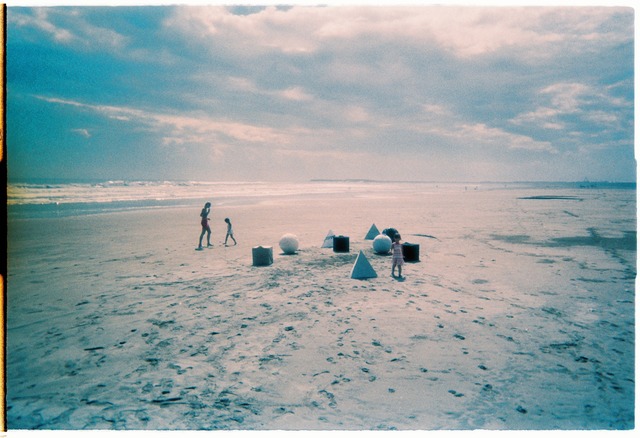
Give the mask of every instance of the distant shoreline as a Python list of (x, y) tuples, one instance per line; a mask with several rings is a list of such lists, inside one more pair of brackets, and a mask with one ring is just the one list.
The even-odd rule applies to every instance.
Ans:
[(310, 182), (339, 182), (343, 183), (347, 182), (352, 183), (387, 183), (410, 184), (438, 184), (467, 185), (497, 184), (516, 185), (554, 185), (587, 187), (616, 186), (636, 186), (636, 182), (596, 181), (439, 181), (435, 180), (431, 181), (423, 180), (387, 180), (365, 179), (311, 179)]
[(270, 182), (227, 182), (109, 181), (86, 183), (71, 182), (9, 183), (7, 187), (7, 206), (9, 219), (20, 219), (46, 217), (63, 217), (145, 209), (193, 207), (207, 201), (212, 201), (214, 208), (296, 197), (330, 198), (343, 195), (354, 196), (369, 196), (372, 192), (381, 195), (396, 197), (401, 194), (417, 191), (426, 193), (443, 191), (464, 192), (500, 190), (545, 191), (545, 193), (527, 193), (522, 196), (574, 195), (574, 193), (557, 193), (552, 191), (609, 190), (636, 190), (636, 183), (588, 182), (494, 182), (473, 183), (385, 181), (348, 179), (344, 180), (315, 179), (310, 181), (296, 183)]
[(33, 184), (40, 185), (51, 184), (55, 185), (70, 184), (91, 184), (95, 185), (108, 184), (164, 183), (171, 184), (275, 184), (279, 183), (298, 184), (322, 182), (331, 183), (371, 183), (390, 184), (394, 183), (401, 184), (433, 184), (470, 185), (494, 184), (521, 185), (538, 185), (542, 184), (553, 185), (602, 186), (627, 185), (636, 187), (637, 182), (633, 181), (586, 180), (580, 181), (527, 180), (517, 181), (494, 181), (490, 180), (474, 181), (417, 180), (390, 180), (359, 178), (314, 178), (302, 181), (254, 181), (196, 180), (150, 179), (104, 179), (62, 178), (8, 178), (7, 185)]

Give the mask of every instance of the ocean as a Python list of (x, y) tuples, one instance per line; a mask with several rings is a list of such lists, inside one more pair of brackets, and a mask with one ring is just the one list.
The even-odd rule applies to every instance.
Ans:
[(213, 182), (191, 181), (119, 181), (89, 182), (42, 181), (34, 182), (12, 182), (7, 184), (7, 196), (8, 218), (13, 219), (72, 216), (105, 213), (141, 209), (153, 209), (169, 207), (192, 207), (208, 201), (217, 206), (247, 204), (285, 197), (343, 194), (362, 196), (407, 192), (438, 192), (447, 191), (540, 189), (553, 190), (577, 189), (584, 190), (636, 190), (636, 183), (596, 182), (446, 182), (412, 182), (357, 180), (315, 180), (303, 182)]

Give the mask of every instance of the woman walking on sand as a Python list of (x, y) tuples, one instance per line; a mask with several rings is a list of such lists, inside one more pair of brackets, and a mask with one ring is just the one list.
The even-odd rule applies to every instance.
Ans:
[(227, 233), (225, 238), (224, 245), (227, 246), (227, 241), (229, 237), (233, 240), (235, 246), (237, 243), (235, 239), (231, 222), (229, 218), (225, 218), (225, 220), (224, 220), (227, 224)]
[(211, 229), (209, 224), (209, 220), (208, 216), (210, 212), (211, 203), (207, 202), (202, 210), (200, 214), (202, 230), (200, 235), (199, 240), (198, 250), (203, 250), (202, 243), (203, 238), (206, 232), (207, 234), (207, 247), (211, 247), (213, 245), (210, 243)]
[(398, 269), (398, 278), (402, 280), (402, 267), (404, 263), (404, 258), (402, 250), (402, 244), (400, 243), (401, 237), (399, 233), (396, 233), (394, 236), (392, 246), (392, 277), (396, 278), (395, 272), (396, 266)]

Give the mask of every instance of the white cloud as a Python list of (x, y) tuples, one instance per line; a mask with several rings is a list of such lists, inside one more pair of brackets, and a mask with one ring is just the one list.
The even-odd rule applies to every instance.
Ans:
[(37, 96), (35, 97), (46, 102), (72, 106), (95, 111), (100, 113), (109, 118), (125, 121), (131, 120), (133, 118), (144, 119), (145, 117), (144, 112), (140, 110), (124, 107), (120, 107), (105, 105), (93, 105), (71, 100), (41, 96)]
[(578, 111), (586, 96), (593, 93), (587, 85), (579, 83), (557, 83), (540, 90), (541, 94), (549, 96), (551, 105), (562, 113), (572, 113)]
[[(310, 23), (296, 20), (300, 15), (270, 6), (259, 12), (248, 15), (235, 15), (228, 8), (221, 6), (184, 6), (175, 8), (175, 14), (164, 21), (164, 25), (169, 31), (176, 32), (185, 36), (213, 49), (229, 52), (241, 56), (250, 56), (260, 52), (265, 49), (281, 51), (285, 53), (304, 53), (315, 49), (316, 44), (307, 37), (308, 30), (304, 33), (305, 27)], [(210, 46), (212, 42), (218, 44)]]
[(116, 51), (122, 49), (128, 42), (127, 38), (112, 29), (96, 26), (85, 20), (79, 10), (68, 12), (54, 8), (35, 8), (32, 14), (11, 11), (8, 16), (11, 23), (20, 27), (32, 28), (42, 32), (51, 37), (54, 42), (67, 45), (74, 45), (95, 51), (103, 50)]
[(48, 35), (55, 41), (61, 43), (66, 43), (75, 39), (75, 37), (69, 30), (58, 27), (49, 21), (49, 9), (36, 9), (33, 15), (17, 11), (12, 11), (7, 18), (11, 24), (20, 27), (27, 27), (36, 29)]
[(540, 107), (533, 111), (521, 114), (511, 119), (509, 122), (516, 125), (525, 126), (525, 125), (542, 127), (544, 129), (548, 129), (557, 130), (564, 129), (565, 124), (557, 121), (556, 119), (562, 113), (557, 109), (545, 107)]
[(460, 136), (470, 143), (485, 144), (496, 146), (503, 146), (509, 149), (520, 149), (543, 152), (556, 153), (558, 152), (548, 141), (537, 141), (530, 137), (522, 135), (510, 133), (498, 128), (489, 127), (481, 123), (469, 125), (464, 124), (460, 126)]
[(349, 122), (360, 123), (370, 121), (371, 117), (367, 110), (360, 106), (352, 105), (348, 105), (344, 110), (344, 115)]
[(615, 125), (618, 121), (618, 117), (615, 113), (607, 112), (599, 110), (594, 110), (596, 111), (591, 111), (585, 115), (585, 120), (591, 121), (600, 125)]
[(514, 124), (522, 126), (528, 125), (545, 129), (557, 130), (566, 129), (568, 124), (567, 117), (573, 116), (575, 120), (586, 122), (604, 127), (608, 126), (622, 130), (620, 115), (620, 110), (630, 106), (630, 101), (609, 95), (614, 88), (606, 86), (599, 88), (580, 83), (556, 83), (541, 89), (536, 95), (545, 100), (544, 105), (539, 107), (532, 111), (518, 115), (509, 121)]
[(288, 143), (292, 140), (286, 132), (273, 128), (213, 118), (205, 116), (183, 115), (163, 114), (126, 107), (120, 107), (104, 105), (93, 105), (65, 99), (37, 97), (48, 102), (72, 106), (96, 112), (110, 118), (128, 122), (135, 122), (146, 126), (150, 129), (161, 129), (170, 130), (171, 134), (166, 136), (166, 143), (184, 143), (184, 141), (176, 141), (177, 138), (189, 139), (189, 141), (206, 144), (210, 142), (212, 138), (227, 137), (240, 141), (264, 143)]
[(229, 10), (221, 6), (207, 7), (177, 7), (174, 16), (165, 21), (166, 28), (207, 44), (216, 42), (232, 51), (240, 51), (240, 55), (249, 56), (265, 49), (292, 54), (312, 53), (329, 46), (336, 51), (342, 46), (344, 50), (386, 41), (416, 47), (439, 47), (462, 57), (477, 56), (496, 52), (505, 48), (526, 48), (525, 56), (547, 58), (559, 50), (576, 49), (585, 45), (618, 43), (631, 38), (628, 32), (614, 32), (612, 28), (603, 27), (602, 23), (615, 18), (622, 8), (593, 8), (521, 7), (499, 8), (476, 7), (368, 6), (318, 7), (298, 6), (285, 10), (271, 6), (250, 15), (235, 15)]
[(305, 91), (302, 87), (296, 86), (297, 87), (292, 87), (282, 91), (279, 94), (283, 97), (288, 100), (297, 101), (308, 101), (313, 99), (313, 97)]
[(86, 129), (72, 129), (71, 131), (81, 136), (86, 138), (90, 138), (91, 136), (90, 132)]
[(441, 117), (446, 115), (447, 117), (452, 116), (451, 110), (443, 105), (437, 104), (432, 104), (428, 103), (420, 105), (426, 115), (431, 116), (437, 116)]
[(233, 89), (246, 92), (258, 92), (258, 89), (255, 83), (251, 80), (247, 78), (243, 77), (236, 77), (232, 76), (232, 77), (227, 78), (228, 85)]
[[(17, 68), (10, 72), (12, 97), (48, 92), (41, 100), (100, 115), (103, 121), (122, 121), (122, 142), (118, 147), (125, 151), (129, 139), (139, 145), (141, 132), (149, 137), (149, 148), (160, 145), (157, 157), (187, 156), (195, 150), (224, 160), (227, 169), (253, 177), (251, 167), (240, 163), (249, 150), (261, 151), (255, 166), (281, 166), (275, 161), (282, 156), (291, 168), (298, 162), (311, 171), (316, 161), (347, 158), (368, 164), (384, 160), (392, 151), (411, 160), (414, 174), (420, 175), (419, 163), (429, 163), (430, 169), (448, 175), (445, 166), (460, 167), (467, 158), (513, 169), (513, 163), (524, 155), (546, 162), (562, 157), (584, 142), (608, 146), (632, 137), (632, 63), (622, 56), (631, 52), (633, 14), (626, 13), (620, 25), (613, 19), (621, 8), (590, 8), (362, 7), (292, 7), (243, 8), (174, 6), (146, 15), (144, 10), (117, 16), (112, 29), (100, 12), (83, 12), (82, 8), (22, 11), (10, 14), (13, 42), (15, 65), (37, 67), (37, 71), (60, 75), (61, 87), (54, 89), (55, 77), (22, 75)], [(34, 55), (51, 41), (50, 47), (69, 57), (57, 62)], [(66, 59), (84, 63), (79, 70), (85, 80), (75, 82)], [(74, 134), (88, 136), (92, 132), (76, 129)], [(438, 154), (438, 167), (433, 167), (433, 154)], [(103, 130), (98, 119), (92, 129)]]
[(472, 149), (477, 146), (487, 147), (498, 150), (525, 150), (555, 154), (559, 151), (549, 141), (539, 141), (529, 136), (509, 132), (503, 129), (489, 126), (483, 123), (469, 123), (459, 120), (454, 115), (430, 120), (424, 120), (423, 123), (414, 122), (405, 126), (405, 129), (429, 135), (437, 139), (438, 137), (453, 140), (455, 145), (463, 149)]

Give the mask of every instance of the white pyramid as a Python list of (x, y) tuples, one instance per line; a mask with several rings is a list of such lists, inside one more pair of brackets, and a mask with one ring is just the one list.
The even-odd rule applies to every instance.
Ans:
[(372, 240), (377, 236), (381, 233), (380, 232), (374, 223), (371, 227), (364, 239), (367, 240)]
[(364, 254), (362, 250), (359, 253), (351, 271), (351, 278), (358, 279), (376, 278), (377, 274)]
[(335, 235), (333, 231), (331, 230), (330, 229), (327, 235), (324, 240), (323, 245), (322, 243), (322, 248), (333, 248), (333, 239)]

